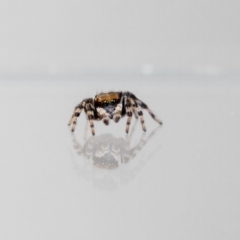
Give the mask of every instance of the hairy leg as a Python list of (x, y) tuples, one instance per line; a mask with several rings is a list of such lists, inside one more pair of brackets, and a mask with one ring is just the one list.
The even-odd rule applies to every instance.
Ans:
[(95, 135), (94, 125), (93, 121), (94, 117), (94, 109), (92, 103), (86, 103), (85, 108), (85, 112), (86, 110), (87, 117), (89, 121), (90, 126), (92, 134), (93, 135)]
[(107, 114), (105, 109), (98, 107), (97, 110), (97, 112), (100, 117), (103, 121), (105, 125), (109, 125), (109, 118)]
[(85, 105), (85, 103), (83, 100), (80, 104), (75, 107), (74, 111), (70, 120), (68, 124), (69, 126), (72, 125), (71, 131), (74, 132), (76, 126), (77, 120), (77, 119), (80, 115), (83, 108), (83, 105)]
[(136, 101), (132, 100), (132, 104), (133, 108), (137, 113), (140, 118), (141, 123), (143, 131), (146, 131), (146, 128), (144, 119), (142, 110), (141, 110)]
[(120, 102), (116, 107), (116, 108), (113, 114), (113, 119), (116, 123), (120, 120), (122, 111), (122, 105)]
[(140, 107), (147, 110), (153, 119), (161, 125), (162, 125), (162, 121), (158, 119), (155, 115), (148, 107), (145, 103), (140, 100), (136, 98), (135, 101)]
[(133, 113), (132, 108), (131, 101), (130, 99), (126, 97), (124, 100), (125, 101), (126, 113), (128, 117), (126, 127), (126, 133), (130, 132), (129, 131), (129, 127), (131, 122), (132, 116), (132, 111)]

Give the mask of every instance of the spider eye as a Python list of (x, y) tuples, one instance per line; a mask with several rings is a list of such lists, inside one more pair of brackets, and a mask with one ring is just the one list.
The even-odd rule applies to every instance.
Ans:
[(111, 102), (113, 105), (116, 101), (115, 100), (111, 100)]
[(106, 106), (110, 105), (109, 104), (109, 102), (108, 101), (104, 101), (103, 105)]

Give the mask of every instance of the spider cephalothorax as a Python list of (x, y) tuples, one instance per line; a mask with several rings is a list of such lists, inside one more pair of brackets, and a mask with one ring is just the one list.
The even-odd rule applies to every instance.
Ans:
[(84, 109), (90, 124), (92, 135), (95, 135), (94, 125), (93, 120), (102, 120), (107, 125), (109, 124), (109, 120), (112, 119), (116, 122), (118, 122), (120, 118), (126, 115), (128, 116), (126, 128), (126, 133), (128, 133), (132, 117), (132, 114), (134, 114), (136, 118), (140, 117), (141, 122), (143, 131), (146, 131), (146, 127), (145, 127), (143, 114), (141, 109), (146, 109), (155, 121), (162, 125), (162, 123), (152, 112), (145, 103), (140, 100), (133, 94), (129, 92), (107, 92), (105, 93), (101, 93), (96, 95), (94, 99), (90, 98), (84, 99), (81, 103), (76, 106), (73, 114), (70, 120), (68, 125), (72, 125), (72, 131), (74, 131), (76, 126), (77, 119), (80, 115), (81, 111)]

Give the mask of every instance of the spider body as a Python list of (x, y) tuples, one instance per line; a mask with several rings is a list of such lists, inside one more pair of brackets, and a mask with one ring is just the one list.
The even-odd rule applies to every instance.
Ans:
[(121, 117), (127, 116), (126, 133), (128, 133), (130, 124), (131, 123), (132, 115), (134, 114), (136, 118), (140, 117), (141, 122), (143, 131), (146, 131), (142, 109), (146, 109), (154, 120), (161, 124), (162, 123), (153, 113), (144, 102), (143, 102), (130, 92), (102, 92), (104, 93), (97, 94), (94, 99), (90, 98), (85, 99), (79, 104), (75, 108), (71, 118), (68, 125), (72, 125), (72, 133), (75, 129), (77, 121), (77, 117), (79, 117), (83, 109), (85, 112), (90, 124), (92, 135), (95, 135), (94, 125), (93, 120), (101, 120), (107, 125), (109, 124), (109, 120), (112, 119), (117, 123)]
[[(94, 101), (94, 105), (96, 109), (101, 108), (103, 108), (106, 112), (111, 120), (113, 117), (114, 112), (118, 104), (120, 104), (121, 99), (122, 95), (122, 93), (120, 92), (111, 92), (109, 93), (101, 93), (95, 96)], [(102, 115), (98, 116), (101, 117), (101, 116)]]

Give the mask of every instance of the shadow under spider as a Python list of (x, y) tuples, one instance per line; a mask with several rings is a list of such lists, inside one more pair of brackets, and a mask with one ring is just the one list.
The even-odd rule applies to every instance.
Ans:
[(110, 134), (103, 134), (99, 136), (92, 136), (88, 138), (85, 142), (83, 146), (78, 142), (76, 138), (74, 133), (72, 133), (72, 138), (73, 146), (76, 150), (78, 155), (88, 159), (92, 159), (94, 166), (103, 169), (115, 169), (119, 167), (119, 164), (123, 164), (127, 163), (134, 158), (138, 153), (153, 136), (156, 132), (161, 126), (159, 126), (155, 129), (148, 135), (144, 132), (140, 138), (140, 139), (136, 145), (132, 147), (130, 145), (133, 134), (135, 130), (136, 122), (133, 128), (129, 135), (127, 135), (125, 139), (121, 138), (117, 138)]

